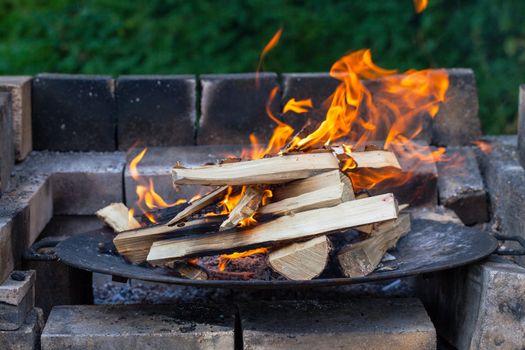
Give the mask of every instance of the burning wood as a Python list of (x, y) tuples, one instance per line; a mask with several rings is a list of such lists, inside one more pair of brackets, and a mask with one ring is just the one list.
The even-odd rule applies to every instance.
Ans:
[(139, 222), (131, 215), (129, 215), (129, 209), (122, 203), (113, 203), (101, 209), (96, 212), (96, 215), (101, 219), (116, 232), (120, 232), (133, 229), (139, 228), (140, 226)]
[(174, 217), (173, 219), (168, 222), (168, 225), (171, 226), (185, 219), (207, 207), (212, 204), (216, 203), (224, 197), (224, 195), (228, 190), (228, 186), (222, 186), (211, 192), (203, 197), (196, 200), (192, 203), (186, 208)]
[(236, 227), (241, 221), (251, 218), (255, 213), (259, 207), (262, 201), (264, 194), (264, 189), (256, 186), (247, 186), (239, 201), (230, 213), (227, 219), (220, 225), (220, 230), (224, 230)]

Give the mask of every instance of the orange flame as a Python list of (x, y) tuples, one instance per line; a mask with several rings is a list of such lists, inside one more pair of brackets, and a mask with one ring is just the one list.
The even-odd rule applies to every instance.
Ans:
[(416, 13), (421, 13), (427, 8), (428, 4), (428, 0), (413, 0), (413, 2), (414, 8)]
[(295, 98), (291, 98), (286, 104), (283, 109), (283, 114), (289, 111), (292, 111), (296, 113), (304, 113), (308, 112), (308, 109), (313, 107), (313, 104), (311, 99), (302, 100), (296, 101)]
[(221, 255), (219, 258), (219, 262), (218, 267), (220, 271), (224, 271), (226, 267), (227, 264), (232, 260), (241, 258), (246, 257), (257, 254), (265, 254), (269, 251), (268, 250), (267, 248), (258, 248), (254, 249), (242, 252), (237, 252), (230, 254)]
[(475, 140), (477, 141), (472, 141), (471, 143), (477, 146), (483, 153), (488, 154), (492, 152), (493, 151), (493, 147), (492, 146), (489, 142), (481, 140)]
[(259, 78), (259, 74), (265, 57), (278, 43), (282, 34), (283, 29), (281, 27), (273, 36), (271, 39), (263, 49), (260, 55), (259, 61), (256, 72), (256, 87), (259, 88), (260, 84)]

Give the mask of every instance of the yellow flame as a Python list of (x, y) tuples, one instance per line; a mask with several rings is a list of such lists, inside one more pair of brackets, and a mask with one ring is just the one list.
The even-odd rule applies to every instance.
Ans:
[(428, 4), (428, 0), (413, 0), (413, 2), (414, 8), (416, 13), (421, 13), (427, 8)]
[(257, 254), (265, 254), (269, 251), (268, 250), (267, 248), (258, 248), (254, 249), (242, 252), (237, 252), (230, 254), (221, 255), (219, 258), (219, 262), (218, 267), (220, 271), (224, 271), (227, 264), (228, 263), (232, 260), (241, 258)]
[(308, 112), (309, 109), (313, 107), (313, 104), (311, 99), (302, 100), (296, 101), (296, 99), (292, 97), (286, 104), (283, 109), (283, 114), (289, 111), (292, 111), (299, 114)]

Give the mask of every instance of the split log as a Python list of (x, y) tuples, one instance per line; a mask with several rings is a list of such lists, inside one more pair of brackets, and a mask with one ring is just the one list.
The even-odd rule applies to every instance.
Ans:
[(120, 233), (121, 232), (133, 229), (139, 228), (140, 226), (139, 222), (133, 217), (130, 217), (128, 213), (129, 209), (122, 203), (113, 203), (95, 212), (97, 216), (101, 219), (116, 232)]
[(381, 150), (382, 151), (376, 151), (354, 152), (350, 153), (350, 157), (357, 163), (357, 168), (375, 168), (392, 167), (396, 168), (401, 169), (401, 166), (396, 156), (393, 152)]
[(204, 196), (198, 199), (193, 202), (187, 207), (176, 215), (173, 219), (169, 221), (167, 225), (171, 226), (197, 213), (208, 206), (217, 202), (222, 199), (228, 190), (228, 186), (223, 186), (218, 188)]
[(382, 223), (377, 226), (372, 233), (370, 238), (360, 242), (346, 246), (337, 254), (337, 257), (343, 273), (347, 277), (351, 278), (362, 277), (367, 275), (374, 271), (387, 251), (395, 246), (399, 238), (410, 231), (410, 218), (409, 214), (401, 214), (397, 220), (390, 220)]
[(192, 236), (155, 242), (152, 246), (147, 260), (155, 263), (178, 258), (201, 255), (208, 255), (231, 252), (239, 249), (246, 250), (262, 246), (272, 246), (277, 242), (281, 243), (313, 237), (364, 224), (397, 218), (397, 204), (392, 194), (385, 194), (368, 198), (346, 202), (333, 207), (312, 210), (278, 218), (274, 220), (241, 230), (237, 229), (198, 236)]
[(153, 242), (175, 236), (188, 235), (189, 233), (208, 232), (216, 230), (224, 219), (224, 216), (212, 216), (204, 218), (186, 222), (173, 226), (159, 225), (122, 232), (114, 238), (113, 242), (119, 254), (125, 257), (132, 263), (140, 263), (145, 261)]
[(328, 262), (331, 248), (329, 240), (326, 236), (319, 236), (305, 242), (294, 243), (273, 251), (268, 256), (269, 265), (274, 271), (291, 280), (310, 280), (320, 275), (324, 270)]
[(237, 204), (231, 211), (227, 219), (221, 224), (220, 229), (221, 231), (233, 228), (237, 226), (241, 221), (252, 216), (256, 212), (260, 205), (264, 194), (264, 189), (260, 187), (256, 186), (247, 186), (245, 191)]
[(277, 184), (305, 178), (324, 172), (338, 169), (339, 163), (334, 154), (330, 153), (300, 154), (274, 157), (248, 161), (196, 167), (190, 169), (175, 167), (172, 170), (173, 182), (175, 185), (184, 184), (189, 185), (193, 184), (202, 185), (242, 185), (265, 184)]

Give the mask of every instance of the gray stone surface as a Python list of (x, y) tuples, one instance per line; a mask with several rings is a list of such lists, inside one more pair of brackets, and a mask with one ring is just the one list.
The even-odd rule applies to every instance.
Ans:
[(474, 151), (468, 147), (448, 147), (444, 156), (450, 160), (437, 163), (438, 175), (438, 184), (439, 200), (440, 204), (454, 211), (466, 226), (481, 223), (488, 221), (487, 197), (483, 182)]
[(459, 349), (521, 349), (525, 347), (525, 311), (525, 268), (519, 266), (501, 258), (492, 260), (462, 268), (440, 272), (423, 277), (420, 282), (421, 297), (436, 327), (437, 333)]
[(251, 303), (239, 305), (241, 324), (243, 335), (244, 349), (339, 349), (343, 348), (364, 349), (436, 349), (436, 336), (434, 328), (420, 301), (416, 299), (351, 299), (346, 302), (340, 303), (303, 302)]
[[(197, 135), (198, 144), (242, 144), (249, 143), (249, 136), (252, 132), (258, 137), (261, 143), (266, 143), (270, 137), (276, 124), (268, 117), (265, 110), (272, 90), (278, 86), (277, 75), (273, 73), (260, 73), (260, 87), (256, 87), (255, 73), (245, 73), (241, 74), (213, 75), (204, 75), (200, 77), (202, 88), (201, 111), (200, 123)], [(269, 107), (273, 114), (278, 117), (280, 109), (280, 91)]]
[(470, 69), (458, 68), (448, 69), (449, 77), (449, 86), (445, 98), (445, 103), (441, 106), (437, 115), (433, 120), (432, 131), (433, 135), (432, 140), (432, 145), (448, 146), (467, 145), (481, 137), (481, 124), (478, 113), (479, 109), (476, 82), (474, 72)]
[(82, 349), (104, 349), (108, 350), (133, 349), (234, 349), (234, 330), (235, 326), (234, 311), (228, 307), (212, 306), (200, 304), (180, 304), (178, 305), (138, 305), (56, 306), (52, 311), (42, 335), (42, 350)]
[(32, 290), (35, 282), (35, 271), (31, 270), (26, 271), (17, 271), (17, 275), (24, 274), (25, 278), (21, 281), (10, 278), (5, 280), (0, 286), (0, 302), (5, 303), (11, 305), (17, 305), (21, 303), (23, 298), (27, 295), (30, 290)]
[(525, 85), (521, 85), (519, 89), (519, 106), (518, 115), (518, 143), (519, 155), (522, 166), (525, 166)]
[(5, 303), (0, 302), (0, 330), (17, 330), (22, 326), (26, 319), (30, 311), (33, 309), (35, 301), (35, 293), (33, 285), (31, 289), (26, 292), (24, 297), (20, 301), (17, 305), (13, 305)]
[(0, 92), (0, 198), (3, 192), (7, 189), (10, 181), (10, 177), (14, 164), (14, 146), (11, 109), (10, 104), (10, 95), (4, 92)]
[(194, 133), (196, 118), (196, 78), (192, 75), (144, 75), (142, 76), (122, 76), (117, 79), (116, 93), (118, 112), (118, 146), (120, 150), (127, 150), (137, 143), (148, 147), (159, 146), (193, 145), (195, 142)]
[(48, 237), (61, 237), (66, 236), (66, 237), (81, 233), (99, 229), (105, 226), (102, 220), (94, 215), (54, 215), (39, 237), (40, 239)]
[(18, 330), (12, 331), (0, 331), (0, 344), (2, 350), (40, 350), (40, 334), (44, 325), (42, 310), (34, 308), (28, 316), (22, 326)]
[[(167, 202), (172, 203), (181, 198), (188, 199), (196, 194), (208, 192), (210, 188), (203, 186), (180, 186), (178, 192), (173, 186), (171, 172), (172, 167), (179, 161), (185, 166), (191, 167), (200, 165), (230, 156), (239, 156), (242, 149), (242, 145), (214, 145), (212, 146), (187, 146), (160, 148), (149, 148), (142, 160), (137, 167), (138, 172), (142, 179), (143, 183), (148, 183), (148, 177), (153, 180), (155, 191), (163, 197)], [(133, 207), (137, 209), (136, 202), (138, 198), (136, 191), (137, 182), (131, 177), (131, 173), (129, 167), (129, 163), (136, 155), (141, 150), (136, 150), (128, 155), (128, 162), (125, 171), (124, 182), (126, 203), (128, 207)]]
[(0, 92), (8, 92), (11, 94), (12, 106), (13, 126), (15, 153), (16, 161), (22, 161), (32, 149), (32, 129), (31, 106), (31, 82), (32, 78), (29, 76), (0, 76)]
[(14, 260), (12, 242), (12, 220), (9, 218), (0, 218), (0, 283), (4, 282), (14, 268)]

